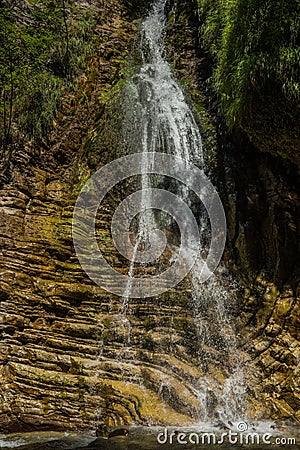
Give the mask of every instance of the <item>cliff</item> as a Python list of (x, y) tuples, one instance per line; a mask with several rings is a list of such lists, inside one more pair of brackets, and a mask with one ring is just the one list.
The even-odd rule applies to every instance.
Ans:
[[(94, 430), (102, 425), (189, 423), (195, 414), (196, 400), (192, 382), (200, 377), (199, 371), (194, 365), (194, 329), (192, 308), (189, 297), (184, 288), (161, 298), (151, 298), (131, 303), (130, 319), (131, 347), (126, 347), (127, 328), (120, 313), (123, 300), (95, 286), (82, 271), (74, 251), (71, 232), (72, 215), (75, 201), (81, 187), (94, 170), (117, 156), (120, 144), (118, 134), (121, 111), (115, 106), (127, 67), (128, 54), (139, 22), (135, 18), (141, 14), (142, 3), (113, 1), (90, 5), (94, 12), (94, 52), (87, 58), (86, 66), (76, 71), (70, 83), (68, 74), (62, 74), (64, 86), (58, 110), (46, 138), (24, 139), (17, 145), (17, 129), (4, 150), (10, 149), (4, 158), (3, 181), (0, 206), (1, 222), (1, 367), (0, 422), (2, 431), (42, 430)], [(110, 261), (118, 262), (109, 234), (112, 204), (108, 203), (99, 217), (98, 230)], [(14, 114), (15, 127), (19, 117)]]
[[(170, 2), (170, 9), (173, 13), (170, 23), (169, 48), (170, 59), (182, 82), (186, 84), (199, 115), (200, 126), (208, 154), (208, 164), (226, 209), (228, 229), (227, 263), (235, 277), (244, 287), (244, 293), (240, 293), (241, 305), (240, 335), (243, 348), (252, 356), (246, 367), (246, 372), (256, 374), (250, 383), (249, 398), (257, 399), (257, 413), (264, 402), (266, 410), (262, 412), (262, 417), (286, 418), (299, 421), (300, 408), (299, 397), (299, 281), (299, 177), (298, 172), (299, 130), (293, 126), (298, 122), (299, 103), (296, 96), (291, 102), (286, 96), (283, 105), (283, 85), (290, 83), (296, 61), (291, 58), (289, 70), (281, 72), (281, 78), (275, 82), (271, 74), (267, 82), (262, 79), (256, 81), (262, 83), (259, 95), (249, 86), (248, 108), (240, 109), (235, 121), (229, 117), (233, 110), (230, 105), (241, 93), (230, 78), (239, 76), (228, 68), (233, 61), (226, 61), (224, 54), (237, 46), (245, 45), (245, 53), (236, 53), (235, 65), (253, 49), (253, 59), (258, 57), (251, 40), (260, 45), (268, 27), (275, 23), (281, 13), (284, 27), (277, 31), (277, 41), (270, 33), (271, 46), (266, 39), (264, 50), (265, 54), (277, 54), (292, 39), (290, 51), (296, 51), (295, 44), (291, 35), (297, 15), (292, 5), (290, 11), (285, 3), (279, 2), (274, 10), (268, 10), (268, 21), (258, 22), (258, 16), (266, 13), (266, 4), (262, 3), (257, 9), (258, 13), (251, 20), (252, 2), (244, 4), (238, 1), (230, 3), (230, 13), (225, 14), (226, 8), (222, 2), (191, 1), (187, 3), (179, 1)], [(228, 27), (238, 27), (243, 36), (234, 43), (234, 29)], [(269, 108), (267, 113), (260, 115), (263, 108)], [(282, 90), (280, 94), (276, 90), (280, 84)], [(229, 65), (223, 74), (225, 62)], [(243, 83), (250, 82), (245, 76)], [(247, 68), (250, 72), (254, 70), (252, 66)], [(275, 64), (270, 73), (274, 74)]]
[[(120, 317), (121, 299), (95, 286), (82, 271), (74, 252), (71, 234), (71, 222), (74, 203), (82, 185), (97, 168), (118, 156), (121, 152), (120, 129), (123, 114), (119, 96), (128, 68), (129, 56), (141, 18), (149, 2), (111, 0), (76, 4), (92, 12), (92, 22), (88, 22), (91, 37), (82, 37), (91, 43), (85, 59), (70, 72), (60, 73), (65, 63), (65, 48), (58, 59), (62, 65), (56, 74), (52, 67), (47, 69), (54, 84), (60, 82), (54, 110), (34, 130), (22, 121), (22, 111), (28, 111), (28, 106), (16, 105), (14, 116), (2, 147), (2, 184), (0, 193), (1, 251), (0, 309), (2, 338), (0, 376), (0, 431), (51, 429), (95, 429), (101, 425), (152, 424), (191, 424), (197, 417), (197, 394), (194, 388), (206, 371), (197, 364), (197, 333), (189, 281), (159, 298), (132, 300), (130, 310), (131, 346), (126, 346), (128, 327)], [(237, 321), (241, 351), (248, 355), (245, 370), (249, 384), (248, 397), (252, 417), (300, 420), (299, 351), (299, 180), (295, 163), (298, 163), (293, 127), (282, 140), (273, 131), (281, 132), (272, 117), (280, 116), (285, 127), (285, 107), (277, 102), (267, 124), (260, 119), (268, 103), (268, 96), (259, 104), (255, 120), (242, 116), (232, 128), (222, 110), (220, 94), (211, 79), (218, 62), (204, 38), (206, 23), (201, 1), (168, 0), (167, 4), (169, 25), (167, 33), (168, 57), (177, 75), (186, 86), (186, 96), (195, 107), (207, 152), (207, 164), (226, 208), (228, 224), (228, 244), (224, 262), (241, 285), (238, 311), (231, 311)], [(98, 219), (97, 226), (109, 259), (125, 272), (128, 268), (120, 263), (109, 235), (111, 214), (116, 201), (124, 193), (116, 192), (116, 199), (107, 202)], [(216, 348), (203, 348), (202, 358), (214, 360), (209, 368), (223, 381), (228, 367), (220, 368), (222, 355)], [(39, 96), (29, 111), (34, 111), (35, 119), (39, 114)], [(291, 125), (297, 120), (294, 104), (289, 104), (293, 118)], [(42, 83), (38, 90), (46, 95), (42, 102), (50, 104)], [(30, 22), (31, 13), (27, 6), (24, 23)], [(266, 139), (260, 125), (269, 129)], [(5, 96), (4, 103), (9, 105), (9, 98)], [(273, 147), (270, 136), (277, 141)], [(55, 61), (46, 51), (48, 60)]]

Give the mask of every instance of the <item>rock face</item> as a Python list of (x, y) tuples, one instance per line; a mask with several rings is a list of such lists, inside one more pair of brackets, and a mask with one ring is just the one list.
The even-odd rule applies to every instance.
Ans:
[[(205, 370), (199, 367), (195, 321), (188, 282), (160, 297), (132, 301), (125, 321), (120, 313), (122, 300), (95, 286), (83, 272), (74, 253), (71, 236), (71, 224), (74, 202), (82, 184), (96, 168), (116, 156), (118, 119), (114, 114), (113, 99), (124, 73), (125, 63), (137, 25), (136, 12), (148, 2), (102, 2), (95, 34), (99, 43), (99, 53), (92, 62), (88, 74), (81, 74), (78, 80), (79, 96), (66, 94), (57, 122), (50, 138), (51, 146), (38, 151), (29, 145), (12, 156), (10, 179), (0, 189), (0, 251), (0, 323), (2, 332), (0, 378), (0, 431), (51, 429), (95, 429), (101, 426), (136, 424), (190, 424), (197, 418), (199, 404), (195, 387)], [(299, 420), (299, 322), (296, 315), (300, 305), (295, 296), (296, 286), (292, 269), (295, 265), (295, 219), (294, 202), (295, 190), (291, 189), (285, 167), (268, 169), (266, 156), (260, 156), (259, 166), (253, 176), (256, 158), (248, 168), (246, 156), (227, 150), (224, 175), (224, 197), (228, 210), (230, 242), (249, 287), (245, 292), (241, 325), (247, 324), (246, 350), (253, 351), (253, 362), (249, 362), (249, 373), (259, 370), (250, 396), (255, 405), (262, 401), (257, 387), (262, 384), (264, 400), (270, 405), (270, 416), (281, 418), (290, 416)], [(180, 29), (179, 52), (173, 55), (174, 64), (183, 76), (190, 70), (192, 76), (194, 96), (199, 100), (198, 83), (207, 61), (197, 47), (196, 4), (178, 0), (170, 31)], [(109, 235), (112, 204), (108, 202), (98, 218), (97, 229), (111, 262), (119, 263)], [(251, 234), (260, 212), (267, 213), (258, 235), (268, 255), (262, 263), (260, 254), (252, 256)], [(212, 149), (218, 137), (208, 112), (200, 110), (207, 127), (203, 130)], [(213, 357), (217, 366), (220, 360), (220, 351), (202, 348), (202, 357)], [(252, 180), (245, 189), (235, 165), (243, 170), (244, 180)], [(264, 189), (256, 191), (258, 173)], [(284, 280), (291, 285), (282, 289), (278, 282)], [(286, 253), (290, 256), (288, 268), (284, 262)], [(264, 407), (260, 409), (260, 416), (268, 414)], [(174, 2), (169, 1), (170, 19)], [(119, 271), (129, 269), (119, 264)], [(282, 220), (283, 215), (289, 218), (288, 223)]]
[[(262, 392), (258, 393), (259, 397), (265, 399), (273, 417), (299, 419), (300, 405), (298, 401), (299, 395), (299, 324), (298, 320), (300, 303), (299, 268), (299, 227), (299, 184), (295, 167), (275, 161), (270, 156), (259, 154), (253, 147), (250, 154), (246, 146), (244, 156), (240, 157), (236, 151), (229, 158), (225, 179), (230, 234), (232, 249), (236, 256), (237, 265), (243, 274), (243, 282), (246, 286), (244, 300), (243, 317), (250, 330), (249, 341), (255, 364), (259, 367), (262, 384)], [(225, 160), (229, 156), (226, 151)], [(242, 179), (240, 173), (245, 174)]]
[[(194, 386), (200, 376), (193, 345), (194, 331), (192, 307), (185, 286), (175, 293), (171, 293), (159, 299), (132, 302), (126, 323), (120, 313), (122, 300), (95, 286), (83, 272), (74, 253), (71, 235), (71, 223), (74, 204), (81, 185), (96, 167), (115, 157), (113, 126), (109, 126), (109, 114), (113, 115), (110, 124), (115, 119), (111, 103), (125, 67), (124, 63), (131, 45), (136, 28), (134, 2), (128, 2), (127, 8), (116, 0), (102, 3), (95, 33), (99, 43), (99, 53), (92, 62), (88, 74), (81, 74), (78, 80), (79, 95), (66, 94), (50, 140), (51, 146), (38, 151), (29, 145), (12, 156), (9, 182), (3, 184), (0, 194), (1, 251), (0, 256), (1, 277), (0, 292), (1, 334), (0, 431), (14, 431), (40, 429), (95, 429), (102, 424), (109, 426), (134, 423), (173, 424), (191, 423), (198, 406)], [(112, 262), (116, 251), (110, 247), (109, 231), (112, 205), (108, 203), (98, 218), (98, 233)]]
[[(200, 24), (197, 20), (197, 1), (186, 2), (175, 0), (168, 4), (174, 15), (174, 22), (171, 22), (169, 35), (171, 60), (184, 81), (188, 80), (194, 102), (200, 104), (198, 108), (202, 122), (204, 142), (209, 153), (210, 166), (226, 209), (228, 228), (228, 247), (227, 258), (237, 280), (246, 286), (241, 307), (241, 339), (244, 343), (243, 347), (252, 356), (246, 366), (251, 398), (257, 417), (287, 418), (299, 421), (300, 414), (299, 357), (299, 317), (300, 298), (299, 223), (300, 185), (297, 167), (286, 161), (261, 152), (253, 146), (242, 132), (229, 133), (216, 109), (216, 94), (211, 90), (209, 78), (212, 74), (213, 59), (201, 46)], [(262, 403), (267, 407), (261, 408)], [(218, 149), (215, 153), (214, 146)]]

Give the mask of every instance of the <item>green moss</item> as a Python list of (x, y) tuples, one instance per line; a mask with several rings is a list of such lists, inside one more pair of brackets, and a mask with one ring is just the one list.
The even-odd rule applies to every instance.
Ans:
[(298, 45), (300, 25), (300, 4), (291, 0), (276, 0), (272, 2), (265, 0), (217, 0), (212, 2), (207, 0), (198, 0), (201, 44), (210, 52), (215, 62), (214, 85), (219, 96), (220, 106), (228, 125), (232, 127), (237, 126), (243, 129), (254, 143), (262, 150), (287, 158), (300, 166), (300, 138), (299, 131), (300, 71), (300, 50)]

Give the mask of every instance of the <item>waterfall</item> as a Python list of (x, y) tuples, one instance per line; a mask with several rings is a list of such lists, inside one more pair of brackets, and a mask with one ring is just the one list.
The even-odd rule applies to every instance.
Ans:
[[(132, 139), (128, 136), (130, 144), (135, 147), (138, 140), (140, 150), (145, 152), (162, 151), (179, 156), (187, 160), (197, 160), (199, 165), (203, 165), (203, 155), (201, 137), (193, 114), (186, 102), (182, 89), (174, 78), (170, 67), (164, 56), (163, 34), (166, 20), (164, 11), (166, 1), (160, 0), (155, 3), (151, 12), (142, 24), (139, 51), (140, 63), (140, 71), (132, 78), (130, 86), (130, 94), (131, 102), (134, 106), (132, 113), (137, 124), (136, 129), (139, 134)], [(143, 187), (148, 185), (147, 177), (143, 177)]]
[[(149, 152), (160, 152), (182, 158), (185, 162), (191, 162), (205, 170), (202, 141), (198, 126), (193, 111), (186, 101), (184, 93), (180, 85), (173, 76), (170, 66), (165, 57), (164, 36), (166, 17), (165, 12), (166, 0), (157, 0), (141, 26), (139, 41), (135, 50), (135, 72), (128, 84), (126, 91), (126, 119), (124, 123), (124, 138), (128, 151), (133, 153), (142, 152), (144, 156)], [(245, 416), (243, 397), (243, 380), (235, 333), (228, 315), (229, 296), (231, 296), (230, 283), (226, 286), (222, 282), (222, 275), (213, 275), (206, 283), (201, 283), (199, 277), (200, 267), (196, 263), (191, 272), (192, 296), (199, 351), (199, 365), (206, 374), (195, 387), (199, 401), (199, 421), (209, 421), (218, 418), (227, 424)], [(148, 193), (149, 188), (158, 181), (147, 172), (151, 162), (146, 155), (142, 158), (141, 177), (141, 213), (138, 220), (135, 245), (129, 270), (129, 280), (123, 296), (123, 303), (120, 309), (124, 326), (129, 326), (125, 346), (130, 346), (130, 325), (126, 317), (128, 307), (130, 302), (131, 282), (135, 273), (135, 265), (138, 261), (138, 252), (141, 245), (145, 245), (152, 230), (157, 227), (157, 219), (151, 208), (151, 200)], [(186, 203), (190, 203), (188, 188), (184, 185), (176, 186), (177, 193)], [(222, 371), (223, 381), (216, 378), (212, 372), (217, 365), (213, 358), (224, 366)], [(207, 218), (204, 213), (199, 225), (202, 234), (207, 228)]]
[[(138, 49), (140, 62), (140, 70), (132, 79), (129, 85), (127, 95), (128, 102), (127, 109), (127, 120), (124, 133), (128, 148), (132, 151), (152, 152), (165, 152), (179, 157), (186, 161), (197, 162), (198, 166), (204, 166), (201, 136), (192, 111), (185, 100), (184, 94), (180, 86), (174, 78), (170, 67), (164, 56), (163, 34), (165, 26), (165, 8), (166, 0), (158, 0), (154, 4), (151, 12), (142, 24)], [(133, 277), (135, 257), (141, 241), (146, 239), (149, 234), (155, 227), (155, 220), (150, 208), (140, 216), (138, 228), (138, 235), (128, 276)], [(142, 205), (145, 210), (151, 203), (146, 193), (151, 186), (150, 176), (147, 172), (148, 167), (152, 162), (145, 156), (142, 162), (141, 173)], [(124, 293), (123, 310), (126, 309), (130, 295), (130, 280)], [(187, 186), (180, 186), (182, 196), (186, 199), (188, 195)], [(133, 129), (131, 123), (135, 124)]]

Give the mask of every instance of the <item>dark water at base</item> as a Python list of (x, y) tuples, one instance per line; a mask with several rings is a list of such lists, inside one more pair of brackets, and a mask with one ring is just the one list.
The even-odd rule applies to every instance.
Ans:
[[(133, 428), (117, 430), (121, 433), (128, 432), (127, 436), (119, 436), (107, 438), (97, 438), (90, 434), (57, 433), (53, 432), (29, 433), (0, 436), (0, 448), (5, 449), (32, 450), (46, 450), (50, 449), (65, 450), (74, 450), (78, 449), (97, 450), (177, 450), (181, 449), (192, 450), (197, 450), (222, 449), (226, 450), (243, 449), (255, 450), (286, 449), (300, 449), (300, 440), (299, 427), (292, 426), (288, 427), (281, 427), (276, 430), (268, 424), (265, 428), (261, 428), (254, 439), (254, 445), (251, 441), (251, 436), (246, 443), (247, 433), (253, 433), (253, 430), (238, 434), (238, 439), (242, 439), (243, 444), (232, 442), (236, 439), (236, 435), (232, 435), (230, 444), (228, 434), (224, 438), (224, 442), (220, 443), (222, 434), (229, 430), (215, 430), (215, 443), (210, 433), (210, 439), (207, 434), (212, 432), (204, 429), (200, 430), (195, 428), (191, 429), (177, 429), (176, 431), (170, 428), (165, 433), (165, 429), (159, 428), (131, 427)], [(195, 440), (196, 433), (199, 437), (199, 443), (193, 444), (189, 442), (189, 439)], [(167, 441), (166, 443), (159, 443), (157, 438), (159, 435), (162, 442)], [(264, 439), (270, 443), (264, 443)]]

